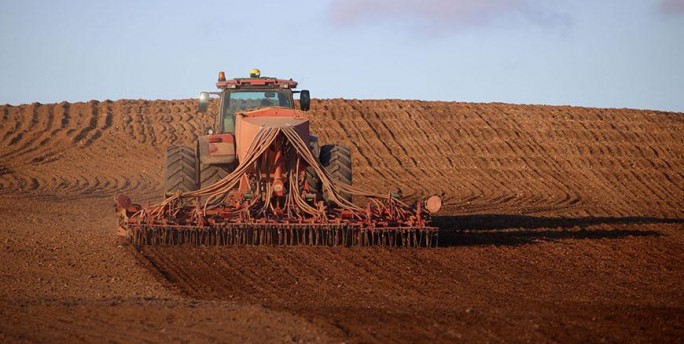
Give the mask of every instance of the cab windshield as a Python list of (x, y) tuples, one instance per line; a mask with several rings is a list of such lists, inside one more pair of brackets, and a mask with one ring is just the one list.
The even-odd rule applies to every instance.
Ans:
[(287, 90), (247, 90), (243, 91), (234, 91), (226, 94), (224, 101), (224, 105), (223, 132), (234, 132), (235, 120), (235, 113), (259, 109), (260, 108), (277, 106), (291, 108), (293, 107), (291, 100), (291, 91)]

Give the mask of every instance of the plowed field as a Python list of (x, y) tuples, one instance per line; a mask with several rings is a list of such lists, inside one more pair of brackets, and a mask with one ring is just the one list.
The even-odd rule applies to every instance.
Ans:
[(312, 102), (312, 128), (323, 143), (340, 142), (352, 148), (355, 185), (374, 191), (400, 190), (411, 197), (444, 192), (447, 205), (435, 220), (441, 229), (438, 249), (326, 248), (299, 247), (137, 248), (118, 241), (114, 233), (113, 194), (123, 191), (139, 202), (160, 200), (163, 150), (170, 143), (191, 143), (214, 118), (196, 113), (196, 101), (133, 100), (0, 106), (0, 342), (110, 341), (117, 342), (419, 342), (473, 341), (478, 342), (624, 342), (681, 342), (684, 332), (684, 114), (641, 110), (386, 100), (333, 100)]

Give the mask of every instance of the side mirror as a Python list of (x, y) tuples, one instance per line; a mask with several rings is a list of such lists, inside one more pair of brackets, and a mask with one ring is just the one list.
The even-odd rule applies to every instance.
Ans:
[(210, 96), (208, 92), (201, 92), (199, 98), (199, 112), (203, 113), (207, 111), (209, 103)]
[(302, 90), (300, 93), (300, 106), (302, 111), (309, 111), (310, 107), (310, 94), (309, 90)]

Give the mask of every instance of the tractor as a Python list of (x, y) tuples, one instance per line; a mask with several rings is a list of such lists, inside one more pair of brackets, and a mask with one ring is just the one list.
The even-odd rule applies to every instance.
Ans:
[[(219, 72), (217, 84), (218, 92), (201, 92), (199, 99), (199, 113), (207, 113), (211, 95), (217, 96), (220, 101), (213, 128), (208, 130), (207, 135), (199, 136), (193, 146), (172, 145), (166, 148), (165, 163), (164, 196), (168, 197), (175, 193), (194, 191), (213, 184), (229, 175), (239, 163), (254, 138), (254, 129), (264, 125), (289, 125), (297, 128), (302, 138), (316, 158), (325, 168), (334, 180), (352, 186), (352, 162), (350, 149), (344, 145), (331, 144), (320, 146), (317, 136), (309, 132), (309, 121), (305, 114), (310, 108), (310, 94), (308, 90), (296, 91), (297, 81), (261, 76), (259, 69), (252, 69), (249, 78), (226, 79), (224, 72)], [(310, 167), (305, 169), (305, 187), (310, 200), (327, 198), (321, 191), (320, 180)], [(283, 161), (281, 160), (271, 167), (275, 180), (279, 182), (273, 188), (286, 187), (282, 184)], [(300, 112), (295, 109), (294, 94), (299, 94)], [(351, 201), (351, 195), (344, 193), (345, 200)]]
[[(310, 133), (308, 112), (311, 102), (309, 90), (295, 91), (296, 81), (261, 76), (259, 70), (253, 69), (248, 78), (226, 79), (224, 72), (220, 72), (217, 83), (218, 92), (201, 92), (199, 100), (199, 112), (207, 112), (211, 96), (219, 97), (219, 107), (214, 126), (196, 140), (192, 147), (173, 145), (165, 149), (164, 201), (154, 205), (135, 205), (127, 196), (120, 194), (116, 196), (117, 234), (139, 245), (257, 245), (392, 246), (411, 247), (431, 246), (437, 243), (438, 228), (430, 226), (430, 216), (440, 209), (442, 201), (438, 195), (418, 200), (412, 205), (401, 199), (401, 194), (389, 192), (382, 194), (356, 188), (352, 184), (352, 164), (350, 148), (335, 144), (319, 145), (318, 137)], [(365, 206), (352, 202), (352, 197), (366, 199)], [(294, 93), (299, 93), (300, 110), (295, 108)]]

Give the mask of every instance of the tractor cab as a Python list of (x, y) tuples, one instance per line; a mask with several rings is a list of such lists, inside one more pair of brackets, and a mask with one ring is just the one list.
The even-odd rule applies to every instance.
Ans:
[(227, 80), (224, 72), (219, 72), (218, 80), (216, 85), (220, 92), (201, 92), (200, 97), (200, 113), (207, 110), (210, 93), (220, 97), (220, 108), (216, 122), (216, 133), (235, 133), (235, 115), (238, 113), (252, 111), (260, 109), (277, 107), (289, 109), (294, 109), (294, 93), (300, 93), (301, 110), (309, 111), (310, 97), (308, 90), (294, 91), (298, 83), (294, 81), (261, 76), (259, 69), (251, 69), (249, 78), (238, 78)]

